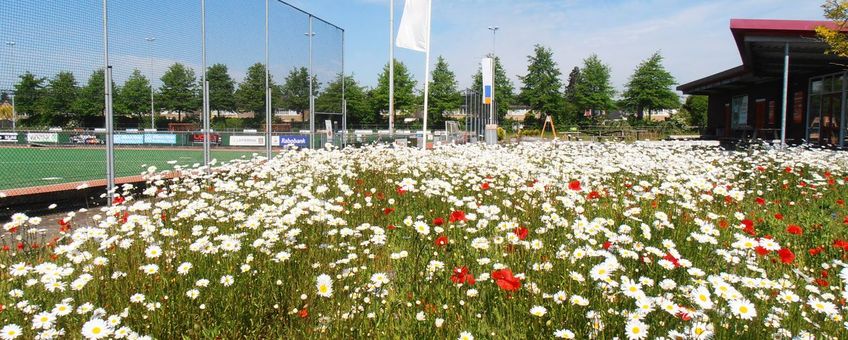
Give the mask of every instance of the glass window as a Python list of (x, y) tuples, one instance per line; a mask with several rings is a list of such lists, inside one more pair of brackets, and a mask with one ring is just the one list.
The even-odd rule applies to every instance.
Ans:
[(821, 95), (810, 95), (810, 105), (807, 118), (808, 124), (808, 134), (807, 138), (809, 142), (818, 142), (820, 138), (820, 129)]
[(836, 77), (833, 84), (833, 92), (841, 92), (843, 87), (843, 85), (844, 75), (840, 75)]
[(811, 93), (814, 94), (819, 94), (823, 92), (823, 84), (822, 80), (815, 80), (811, 82)]
[(735, 128), (742, 126), (747, 126), (748, 116), (748, 96), (738, 96), (733, 98), (732, 99), (731, 111), (732, 113), (732, 127)]
[(831, 77), (825, 77), (823, 81), (823, 93), (828, 93), (832, 92), (833, 78)]

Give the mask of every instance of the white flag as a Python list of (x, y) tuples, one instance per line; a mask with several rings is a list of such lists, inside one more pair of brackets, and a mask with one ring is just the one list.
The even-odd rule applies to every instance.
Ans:
[(399, 47), (422, 52), (426, 52), (429, 47), (430, 13), (430, 4), (431, 0), (406, 0), (395, 44)]
[(493, 58), (483, 58), (481, 62), (482, 87), (483, 94), (482, 98), (483, 100), (483, 104), (492, 104), (493, 93), (494, 77), (493, 73), (494, 69), (493, 64)]

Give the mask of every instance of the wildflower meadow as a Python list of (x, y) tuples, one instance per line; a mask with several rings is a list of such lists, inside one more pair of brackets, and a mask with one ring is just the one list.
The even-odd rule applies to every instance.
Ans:
[(17, 214), (3, 226), (3, 250), (0, 254), (0, 338), (143, 338), (522, 339), (564, 338), (619, 339), (738, 339), (847, 338), (848, 258), (848, 153), (804, 148), (728, 151), (721, 148), (677, 143), (529, 143), (505, 146), (463, 145), (424, 150), (383, 146), (314, 150), (286, 150), (273, 159), (235, 160), (211, 169), (178, 166), (181, 176), (167, 180), (163, 170), (147, 169), (147, 186), (124, 186), (110, 208), (69, 214), (56, 225), (43, 225), (41, 218)]

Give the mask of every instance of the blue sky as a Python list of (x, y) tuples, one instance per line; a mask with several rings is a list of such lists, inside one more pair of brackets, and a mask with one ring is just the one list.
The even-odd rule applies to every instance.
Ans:
[[(517, 76), (526, 73), (527, 56), (537, 42), (551, 48), (564, 76), (587, 56), (596, 53), (612, 68), (614, 85), (620, 89), (636, 65), (655, 51), (662, 51), (667, 67), (681, 84), (738, 65), (740, 60), (729, 30), (729, 19), (737, 18), (822, 19), (820, 0), (433, 0), (432, 54), (445, 56), (458, 77), (460, 86), (468, 86), (481, 57), (492, 49), (492, 36), (487, 26), (498, 25), (496, 49), (510, 75), (519, 87)], [(100, 0), (54, 1), (22, 0), (3, 0), (5, 10), (0, 12), (0, 35), (3, 41), (16, 41), (15, 48), (0, 44), (0, 88), (8, 86), (11, 74), (26, 69), (47, 77), (59, 69), (73, 70), (81, 83), (102, 62)], [(112, 59), (118, 83), (135, 68), (158, 78), (171, 62), (180, 61), (200, 70), (199, 0), (111, 0), (110, 18)], [(377, 76), (388, 58), (388, 0), (291, 0), (293, 4), (345, 29), (345, 69), (366, 86), (375, 86)], [(234, 77), (240, 80), (249, 65), (264, 59), (264, 0), (207, 0), (207, 19), (208, 63), (222, 62), (228, 64)], [(272, 1), (271, 22), (271, 69), (275, 78), (280, 79), (293, 67), (306, 66), (308, 61), (308, 20), (305, 16)], [(329, 25), (314, 20), (314, 67), (321, 80), (341, 71), (341, 35)], [(418, 81), (423, 80), (424, 54), (397, 49), (396, 57), (408, 65)], [(396, 26), (400, 20), (404, 1), (395, 0)], [(152, 44), (144, 41), (148, 37), (157, 38)]]

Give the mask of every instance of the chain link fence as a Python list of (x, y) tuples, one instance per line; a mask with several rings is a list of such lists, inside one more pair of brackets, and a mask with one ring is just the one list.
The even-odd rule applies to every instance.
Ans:
[(329, 142), (344, 145), (345, 112), (344, 85), (344, 29), (280, 0), (219, 1), (181, 0), (151, 3), (127, 0), (79, 0), (74, 2), (19, 0), (2, 2), (0, 13), (0, 159), (0, 195), (6, 203), (15, 197), (139, 181), (139, 175), (149, 167), (165, 170), (256, 156), (271, 156), (274, 151), (292, 145), (300, 147), (320, 147)]

